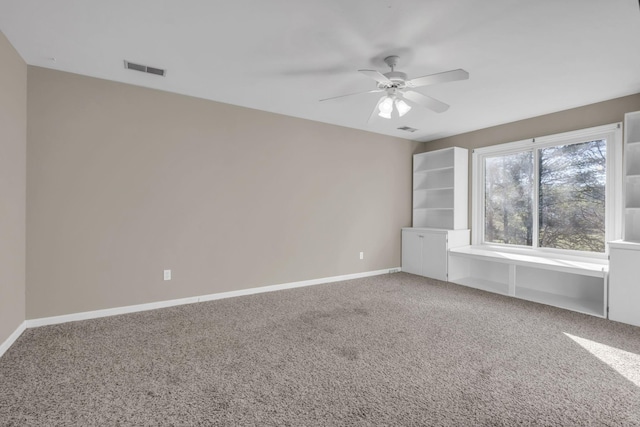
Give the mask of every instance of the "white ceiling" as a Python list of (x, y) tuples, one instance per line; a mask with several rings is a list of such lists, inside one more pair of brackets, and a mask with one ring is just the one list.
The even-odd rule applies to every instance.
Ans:
[[(0, 0), (0, 29), (29, 64), (190, 95), (236, 105), (422, 141), (426, 141), (640, 92), (640, 12), (637, 0), (232, 0)], [(469, 72), (471, 79), (418, 89), (452, 106), (442, 114), (414, 107), (405, 117), (395, 120), (378, 119), (370, 125), (366, 123), (379, 95), (368, 94), (320, 103), (319, 99), (376, 88), (374, 81), (356, 71), (364, 67), (389, 71), (381, 60), (390, 53), (401, 56), (397, 69), (412, 78), (462, 67)], [(123, 59), (168, 70), (166, 78), (124, 69)], [(404, 125), (420, 129), (412, 134), (397, 130)]]

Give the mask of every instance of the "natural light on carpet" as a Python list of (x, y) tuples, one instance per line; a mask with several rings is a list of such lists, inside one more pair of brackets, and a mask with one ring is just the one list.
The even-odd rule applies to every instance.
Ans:
[(640, 388), (640, 355), (629, 352), (613, 347), (575, 336), (565, 333), (563, 333), (592, 354), (615, 370), (620, 374)]

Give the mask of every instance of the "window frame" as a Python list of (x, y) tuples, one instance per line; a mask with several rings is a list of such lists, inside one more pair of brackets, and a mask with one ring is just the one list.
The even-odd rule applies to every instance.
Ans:
[[(614, 123), (606, 125), (518, 141), (494, 145), (473, 150), (472, 155), (472, 222), (472, 244), (482, 246), (488, 249), (534, 252), (544, 255), (560, 254), (599, 258), (607, 258), (609, 249), (607, 242), (622, 238), (622, 177), (623, 173), (622, 158), (622, 123)], [(539, 149), (562, 145), (568, 145), (597, 140), (606, 139), (607, 146), (605, 200), (605, 253), (596, 252), (538, 247), (539, 227), (539, 215), (538, 211), (539, 199)], [(525, 151), (533, 151), (534, 185), (532, 205), (533, 224), (533, 245), (529, 246), (489, 242), (484, 242), (485, 230), (485, 158), (519, 153)]]

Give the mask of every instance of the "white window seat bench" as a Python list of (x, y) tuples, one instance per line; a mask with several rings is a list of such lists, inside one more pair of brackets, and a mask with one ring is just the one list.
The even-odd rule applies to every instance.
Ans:
[(607, 317), (608, 260), (598, 258), (566, 256), (528, 251), (515, 251), (477, 246), (465, 246), (450, 249), (448, 255), (448, 280), (454, 283), (501, 294), (559, 307), (600, 317)]

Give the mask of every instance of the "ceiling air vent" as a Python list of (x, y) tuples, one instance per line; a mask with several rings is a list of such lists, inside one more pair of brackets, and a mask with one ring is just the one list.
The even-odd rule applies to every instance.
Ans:
[(400, 130), (410, 132), (412, 133), (417, 131), (419, 129), (412, 128), (407, 126), (403, 126), (396, 129)]
[(126, 69), (134, 70), (161, 76), (165, 76), (166, 72), (165, 70), (157, 68), (139, 64), (133, 63), (125, 60), (124, 63)]

